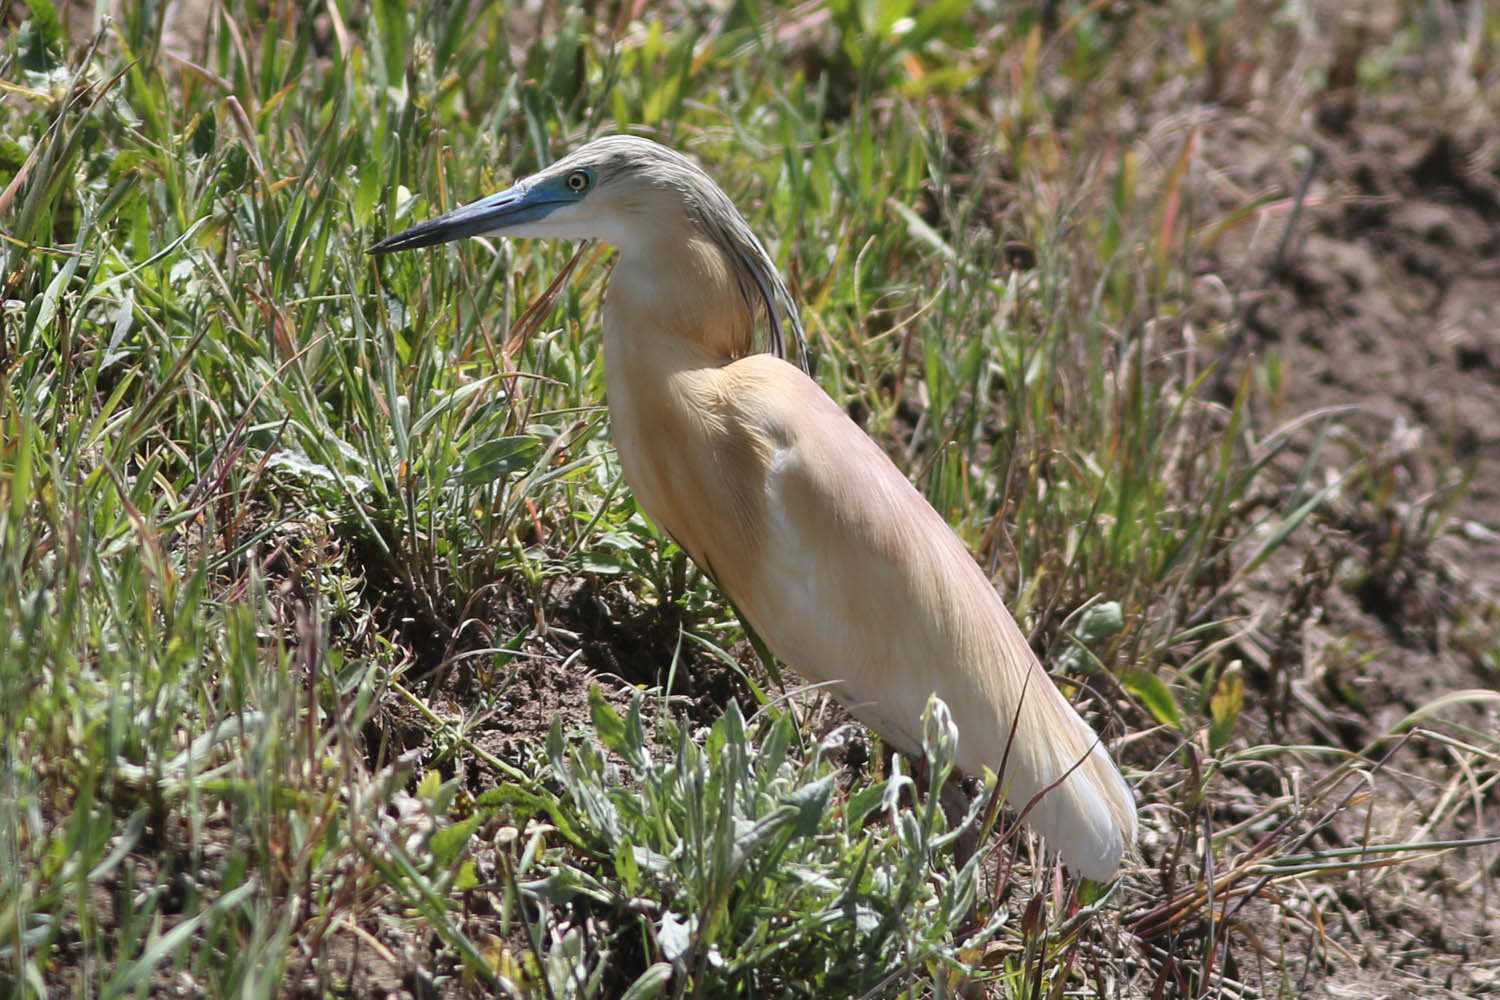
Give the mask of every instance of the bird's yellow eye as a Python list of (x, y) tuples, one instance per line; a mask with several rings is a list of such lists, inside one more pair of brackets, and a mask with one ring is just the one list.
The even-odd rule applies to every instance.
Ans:
[(591, 176), (585, 171), (579, 169), (568, 174), (565, 179), (565, 183), (568, 189), (576, 193), (581, 193), (587, 190), (591, 182)]

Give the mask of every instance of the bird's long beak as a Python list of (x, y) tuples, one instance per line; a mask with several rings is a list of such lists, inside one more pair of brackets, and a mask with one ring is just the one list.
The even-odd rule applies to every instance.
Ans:
[(370, 248), (367, 253), (376, 254), (427, 247), (474, 236), (500, 233), (508, 229), (541, 219), (567, 202), (557, 198), (543, 187), (529, 185), (523, 182), (505, 191), (479, 200), (390, 236)]

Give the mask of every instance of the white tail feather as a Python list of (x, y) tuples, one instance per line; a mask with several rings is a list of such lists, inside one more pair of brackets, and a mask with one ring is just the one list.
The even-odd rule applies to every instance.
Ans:
[[(1049, 681), (1033, 687), (1046, 730), (1053, 738), (1030, 741), (1036, 778), (1024, 784), (1035, 784), (1042, 797), (1032, 807), (1027, 819), (1069, 866), (1089, 878), (1103, 881), (1113, 877), (1137, 833), (1136, 811), (1131, 791), (1095, 734)], [(1028, 804), (1012, 799), (1010, 803), (1018, 811)]]

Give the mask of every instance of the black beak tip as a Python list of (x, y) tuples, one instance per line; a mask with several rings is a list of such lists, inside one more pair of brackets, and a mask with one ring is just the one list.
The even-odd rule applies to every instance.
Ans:
[(383, 256), (399, 250), (410, 248), (413, 242), (411, 228), (394, 234), (389, 235), (366, 249), (365, 254), (372, 256)]
[(472, 234), (469, 230), (461, 226), (455, 226), (448, 217), (440, 217), (416, 225), (387, 237), (367, 249), (367, 255), (378, 256), (400, 251), (421, 249), (456, 241)]

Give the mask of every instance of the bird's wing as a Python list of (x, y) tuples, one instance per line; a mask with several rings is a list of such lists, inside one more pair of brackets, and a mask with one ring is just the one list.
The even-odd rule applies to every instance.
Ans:
[[(854, 714), (904, 752), (920, 751), (921, 715), (934, 691), (947, 703), (959, 728), (958, 765), (970, 773), (1004, 768), (1011, 802), (1018, 807), (1067, 774), (1062, 786), (1045, 796), (1031, 815), (1036, 826), (1073, 866), (1093, 877), (1110, 877), (1135, 829), (1134, 809), (1128, 788), (1088, 727), (1047, 677), (994, 588), (955, 534), (879, 448), (801, 370), (767, 355), (754, 355), (721, 370), (729, 384), (718, 397), (733, 408), (723, 422), (757, 439), (758, 474), (744, 479), (740, 491), (759, 489), (755, 552), (704, 553), (717, 566), (721, 584), (774, 652), (808, 678), (829, 683)], [(1017, 720), (1017, 738), (1006, 757), (1012, 720)]]

